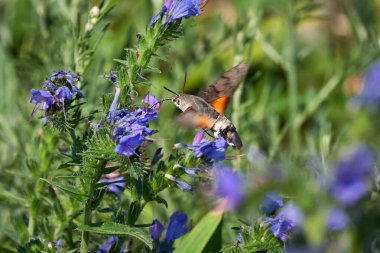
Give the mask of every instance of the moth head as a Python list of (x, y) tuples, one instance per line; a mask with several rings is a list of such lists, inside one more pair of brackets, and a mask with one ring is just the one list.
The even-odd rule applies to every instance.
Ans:
[(175, 105), (179, 108), (181, 108), (180, 105), (181, 107), (181, 102), (179, 96), (177, 95), (175, 95), (171, 97), (171, 99)]

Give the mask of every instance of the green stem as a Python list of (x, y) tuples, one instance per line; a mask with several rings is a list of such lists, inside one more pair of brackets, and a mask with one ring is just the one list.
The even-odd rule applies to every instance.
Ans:
[[(291, 3), (288, 7), (288, 35), (286, 46), (287, 44), (286, 67), (286, 75), (288, 86), (288, 93), (289, 117), (292, 121), (296, 118), (297, 114), (298, 101), (297, 82), (296, 52), (296, 33), (295, 29), (296, 23), (295, 17), (294, 8)], [(299, 126), (295, 124), (290, 125), (290, 139), (292, 147), (296, 153), (299, 149), (300, 144), (299, 133)]]
[[(101, 176), (102, 169), (104, 166), (106, 162), (104, 161), (99, 161), (92, 182), (91, 182), (88, 194), (88, 198), (85, 205), (84, 212), (84, 225), (91, 225), (92, 221), (92, 217), (93, 205), (92, 207), (94, 192), (95, 194), (97, 183)], [(87, 251), (89, 243), (90, 236), (90, 232), (86, 231), (82, 231), (80, 253), (85, 253), (89, 252)]]

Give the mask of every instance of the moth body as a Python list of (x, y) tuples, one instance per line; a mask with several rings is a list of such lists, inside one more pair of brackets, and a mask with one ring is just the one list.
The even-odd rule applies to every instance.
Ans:
[(216, 136), (220, 136), (225, 139), (227, 143), (239, 149), (242, 147), (242, 142), (237, 132), (236, 128), (229, 119), (226, 118), (223, 114), (233, 94), (246, 75), (248, 70), (248, 63), (240, 63), (225, 73), (198, 96), (183, 94), (176, 95), (171, 98), (175, 105), (183, 112), (177, 118), (176, 122), (184, 125), (206, 129), (213, 131)]
[(180, 110), (189, 114), (192, 114), (187, 120), (192, 122), (187, 122), (188, 124), (203, 128), (209, 130), (213, 131), (216, 137), (220, 136), (227, 141), (228, 144), (233, 146), (241, 150), (242, 144), (241, 139), (237, 133), (236, 128), (228, 118), (218, 112), (208, 103), (202, 98), (197, 96), (186, 94), (179, 94), (181, 95), (176, 95), (171, 98), (174, 103)]

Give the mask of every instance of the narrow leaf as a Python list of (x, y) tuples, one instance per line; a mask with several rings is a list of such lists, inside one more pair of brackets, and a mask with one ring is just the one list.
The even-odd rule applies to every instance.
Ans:
[(179, 239), (176, 243), (176, 248), (175, 253), (187, 253), (185, 252), (199, 253), (203, 252), (203, 251), (215, 232), (223, 218), (223, 212), (214, 210), (206, 214), (196, 226), (191, 230), (189, 234)]
[(54, 187), (55, 187), (62, 191), (71, 197), (79, 201), (84, 201), (87, 199), (87, 195), (79, 191), (75, 188), (70, 186), (65, 185), (55, 182), (45, 179), (41, 178), (42, 181), (46, 182)]
[(147, 66), (146, 68), (148, 68), (146, 69), (154, 73), (161, 74), (161, 70), (159, 68), (151, 66)]
[(142, 229), (141, 228), (131, 227), (128, 226), (123, 224), (111, 222), (103, 222), (105, 223), (98, 224), (94, 224), (90, 226), (88, 225), (82, 225), (77, 228), (82, 231), (86, 231), (94, 233), (112, 235), (123, 235), (135, 237), (141, 241), (151, 249), (152, 249), (152, 242), (151, 242), (149, 234)]

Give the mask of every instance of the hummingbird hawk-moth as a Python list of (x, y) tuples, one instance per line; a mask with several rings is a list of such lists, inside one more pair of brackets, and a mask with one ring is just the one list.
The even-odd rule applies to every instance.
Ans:
[(178, 117), (176, 121), (180, 124), (193, 127), (197, 127), (213, 131), (216, 136), (220, 136), (227, 141), (227, 143), (240, 150), (242, 146), (242, 142), (233, 123), (226, 117), (223, 114), (233, 94), (247, 73), (248, 67), (247, 63), (241, 63), (223, 74), (217, 81), (212, 84), (198, 96), (183, 93), (172, 96), (171, 99), (174, 103), (182, 112)]

